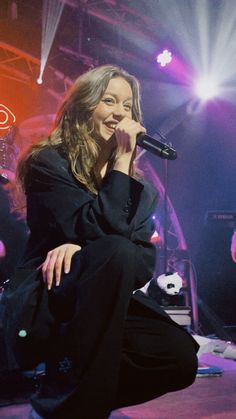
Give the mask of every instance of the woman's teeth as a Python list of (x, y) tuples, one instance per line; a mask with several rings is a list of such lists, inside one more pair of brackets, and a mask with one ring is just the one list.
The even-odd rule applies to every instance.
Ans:
[(116, 128), (116, 124), (108, 123), (110, 124), (105, 124), (109, 127), (107, 128), (115, 129)]

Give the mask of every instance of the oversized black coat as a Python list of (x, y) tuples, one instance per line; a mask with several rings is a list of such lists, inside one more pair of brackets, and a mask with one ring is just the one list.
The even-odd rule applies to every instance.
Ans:
[[(38, 258), (44, 259), (48, 251), (63, 243), (75, 243), (83, 247), (94, 241), (107, 235), (116, 235), (123, 236), (140, 247), (140, 254), (149, 270), (151, 276), (154, 268), (155, 250), (150, 242), (154, 226), (151, 216), (155, 209), (157, 198), (157, 193), (149, 184), (140, 182), (118, 171), (111, 171), (105, 178), (97, 196), (88, 192), (84, 186), (76, 180), (72, 174), (65, 154), (60, 147), (51, 147), (40, 152), (38, 156), (31, 161), (26, 184), (27, 208), (27, 222), (30, 229), (30, 236), (25, 254), (21, 266), (33, 267), (38, 265)], [(144, 278), (139, 285), (143, 285), (147, 280)]]
[[(135, 298), (152, 309), (153, 302), (142, 295), (132, 296), (133, 290), (142, 286), (151, 278), (155, 264), (155, 250), (150, 241), (154, 228), (152, 217), (157, 201), (157, 192), (147, 183), (136, 180), (118, 171), (114, 170), (107, 174), (97, 195), (88, 192), (84, 186), (75, 179), (71, 172), (68, 160), (62, 148), (57, 146), (44, 149), (31, 160), (26, 181), (27, 211), (27, 221), (30, 231), (28, 243), (21, 262), (11, 283), (7, 298), (5, 321), (6, 338), (8, 346), (9, 362), (14, 368), (16, 358), (22, 368), (30, 368), (49, 353), (53, 344), (52, 337), (60, 324), (69, 324), (68, 341), (77, 357), (80, 396), (84, 403), (91, 403), (94, 397), (102, 405), (112, 406), (117, 384), (122, 346), (122, 331), (130, 299)], [(65, 292), (62, 296), (62, 305), (56, 311), (52, 301), (53, 292), (48, 292), (42, 281), (42, 275), (39, 266), (44, 261), (48, 251), (64, 243), (76, 243), (83, 248), (74, 257), (77, 261), (71, 274), (73, 283), (78, 282), (78, 287), (68, 291), (65, 285)], [(116, 267), (115, 272), (108, 262), (113, 250), (113, 243), (118, 243), (123, 249), (123, 258), (127, 259), (121, 267), (122, 272)], [(63, 318), (66, 298), (74, 308), (74, 315)], [(163, 311), (154, 304), (154, 310), (164, 315)], [(71, 277), (67, 276), (63, 282), (68, 285)], [(102, 375), (102, 383), (94, 378)], [(99, 274), (99, 263), (102, 267)]]

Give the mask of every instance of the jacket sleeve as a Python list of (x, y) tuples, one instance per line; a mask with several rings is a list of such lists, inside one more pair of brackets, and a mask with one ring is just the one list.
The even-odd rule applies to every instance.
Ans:
[(77, 181), (70, 172), (67, 161), (61, 158), (55, 150), (51, 149), (40, 153), (36, 158), (32, 159), (27, 178), (27, 185), (26, 189), (28, 213), (28, 222), (30, 229), (36, 233), (45, 230), (45, 234), (50, 234), (58, 237), (58, 242), (74, 242), (82, 246), (107, 234), (118, 234), (135, 241), (134, 231), (144, 230), (145, 220), (149, 217), (153, 202), (146, 202), (145, 210), (138, 216), (144, 185), (136, 180), (118, 171), (111, 171), (105, 178), (98, 195), (89, 193), (82, 184)]

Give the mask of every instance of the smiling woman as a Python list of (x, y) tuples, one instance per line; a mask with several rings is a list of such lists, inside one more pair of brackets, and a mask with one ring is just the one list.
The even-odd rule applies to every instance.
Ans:
[(97, 135), (106, 140), (113, 134), (118, 123), (125, 117), (132, 119), (132, 93), (131, 86), (122, 77), (118, 77), (110, 80), (104, 95), (95, 110), (93, 116), (95, 131)]
[[(111, 140), (111, 136), (115, 133), (116, 145), (116, 161), (113, 167), (115, 169), (119, 168), (119, 170), (127, 174), (130, 174), (130, 164), (126, 165), (124, 160), (126, 157), (130, 163), (136, 146), (136, 138), (139, 133), (147, 131), (143, 128), (139, 122), (132, 119), (132, 113), (133, 93), (130, 85), (123, 77), (115, 77), (110, 80), (103, 96), (95, 109), (93, 114), (94, 132), (98, 142), (101, 146), (103, 140), (107, 141)], [(105, 161), (103, 167), (100, 167), (102, 177), (105, 175), (109, 161)], [(120, 158), (117, 162), (117, 158), (123, 153), (123, 166)]]
[(134, 165), (137, 135), (145, 130), (141, 121), (138, 81), (122, 69), (109, 65), (96, 68), (79, 77), (59, 111), (55, 128), (50, 137), (31, 147), (18, 165), (17, 179), (26, 195), (28, 225), (30, 229), (30, 236), (23, 256), (9, 287), (4, 324), (9, 353), (13, 354), (22, 368), (32, 368), (40, 361), (46, 362), (46, 378), (40, 389), (32, 398), (32, 404), (35, 410), (44, 417), (52, 419), (76, 418), (91, 419), (106, 419), (114, 408), (144, 402), (168, 392), (183, 388), (194, 382), (197, 366), (197, 345), (190, 335), (170, 319), (158, 304), (140, 291), (133, 294), (134, 290), (142, 287), (151, 279), (155, 265), (155, 249), (150, 241), (154, 228), (152, 216), (156, 206), (157, 194), (153, 187), (135, 174)]

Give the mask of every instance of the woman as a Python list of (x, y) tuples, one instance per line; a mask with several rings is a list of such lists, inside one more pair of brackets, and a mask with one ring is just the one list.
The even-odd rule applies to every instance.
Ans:
[[(32, 147), (19, 165), (18, 176), (26, 195), (27, 203), (27, 218), (30, 231), (29, 241), (20, 266), (12, 282), (13, 296), (21, 288), (22, 307), (17, 314), (19, 335), (15, 353), (20, 359), (21, 343), (26, 338), (24, 350), (29, 360), (37, 352), (46, 362), (46, 378), (40, 390), (32, 398), (32, 404), (36, 412), (46, 418), (107, 419), (112, 409), (146, 401), (171, 391), (186, 387), (194, 381), (196, 370), (196, 345), (191, 337), (168, 317), (158, 304), (140, 292), (133, 294), (134, 290), (142, 286), (151, 278), (155, 263), (155, 250), (149, 241), (153, 232), (152, 214), (156, 205), (157, 196), (153, 188), (137, 176), (134, 165), (137, 135), (145, 130), (141, 122), (138, 81), (123, 70), (109, 65), (93, 69), (78, 78), (59, 112), (54, 130), (48, 139)], [(34, 337), (27, 346), (28, 329), (27, 320), (29, 314), (33, 316)], [(30, 309), (33, 298), (36, 305), (32, 315)], [(27, 300), (26, 294), (34, 296)]]

